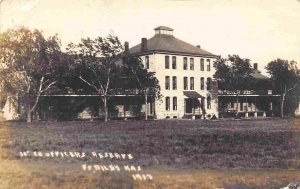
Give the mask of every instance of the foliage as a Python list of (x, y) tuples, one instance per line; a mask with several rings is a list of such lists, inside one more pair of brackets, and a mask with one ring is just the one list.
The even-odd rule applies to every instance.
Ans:
[[(251, 74), (253, 71), (250, 64), (250, 60), (241, 58), (237, 55), (228, 55), (227, 59), (220, 57), (214, 62), (214, 66), (216, 70), (214, 77), (217, 81), (218, 88), (225, 91), (226, 92), (231, 92), (235, 94), (236, 94), (236, 104), (238, 104), (238, 99), (239, 94), (241, 94), (250, 87), (252, 78)], [(238, 112), (239, 112), (238, 106), (236, 106), (236, 117), (238, 116)], [(222, 107), (219, 106), (218, 108), (223, 111)]]
[[(125, 54), (124, 58), (123, 59), (123, 69), (126, 76), (128, 78), (132, 81), (130, 85), (135, 88), (139, 90), (144, 96), (144, 100), (145, 104), (148, 104), (148, 98), (153, 101), (155, 100), (159, 100), (162, 96), (160, 92), (160, 88), (159, 83), (153, 72), (151, 72), (144, 68), (144, 66), (140, 58), (136, 56), (129, 54)], [(145, 117), (146, 121), (148, 118), (148, 114), (147, 109), (146, 107)], [(127, 87), (126, 84), (125, 87)]]
[(117, 36), (108, 35), (106, 38), (98, 37), (94, 39), (87, 38), (80, 41), (82, 42), (77, 45), (69, 44), (67, 49), (68, 53), (72, 60), (70, 65), (69, 65), (74, 76), (78, 78), (90, 88), (93, 93), (98, 95), (103, 103), (105, 116), (105, 121), (109, 120), (108, 119), (108, 108), (107, 103), (109, 99), (114, 93), (113, 89), (117, 82), (120, 74), (120, 69), (117, 65), (117, 63), (121, 58), (123, 48)]
[(128, 54), (124, 56), (123, 61), (123, 68), (124, 72), (127, 77), (127, 78), (131, 78), (131, 83), (135, 83), (129, 87), (132, 87), (137, 88), (140, 90), (145, 94), (147, 90), (148, 95), (156, 99), (160, 99), (161, 98), (160, 89), (159, 83), (156, 77), (154, 72), (151, 72), (144, 68), (144, 66), (140, 58), (136, 56)]
[(280, 59), (278, 57), (278, 59), (271, 61), (266, 67), (266, 68), (268, 72), (271, 76), (273, 84), (273, 92), (276, 94), (280, 94), (281, 96), (281, 116), (292, 114), (293, 114), (299, 103), (300, 89), (299, 91), (300, 85), (300, 71), (297, 66), (297, 62)]
[(228, 56), (227, 60), (221, 57), (216, 60), (214, 64), (214, 66), (216, 70), (214, 77), (218, 82), (219, 89), (235, 92), (240, 92), (243, 90), (247, 89), (251, 80), (252, 76), (251, 75), (252, 71), (249, 59), (245, 59), (241, 58), (237, 55), (228, 55)]
[(4, 89), (6, 93), (16, 97), (18, 96), (26, 105), (27, 121), (30, 122), (32, 114), (37, 106), (40, 96), (48, 91), (57, 81), (57, 80), (63, 73), (62, 55), (60, 47), (61, 45), (57, 35), (45, 39), (41, 32), (37, 30), (32, 31), (23, 27), (16, 29), (11, 29), (5, 32), (0, 35), (0, 55), (1, 53), (0, 62), (4, 64), (1, 68), (1, 76), (9, 79), (4, 83), (5, 88)]
[(8, 81), (4, 79), (2, 73), (0, 76), (0, 113), (3, 108), (4, 108), (7, 98), (8, 97), (5, 88), (6, 90), (6, 86), (4, 86), (8, 83), (5, 81)]

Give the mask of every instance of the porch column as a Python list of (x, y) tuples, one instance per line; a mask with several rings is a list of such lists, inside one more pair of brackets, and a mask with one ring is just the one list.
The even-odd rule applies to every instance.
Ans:
[(255, 107), (254, 117), (257, 117), (257, 113), (256, 109), (257, 111), (256, 106), (256, 95), (255, 98), (255, 105), (254, 103)]
[(255, 105), (254, 103), (255, 107), (255, 113), (256, 111), (256, 95), (255, 98)]
[(125, 107), (125, 103), (123, 106), (123, 112), (125, 118), (126, 116)]
[(199, 114), (201, 111), (201, 98), (196, 99), (199, 101)]
[(203, 119), (205, 119), (206, 110), (205, 109), (205, 99), (203, 98), (201, 98), (201, 107), (202, 111)]

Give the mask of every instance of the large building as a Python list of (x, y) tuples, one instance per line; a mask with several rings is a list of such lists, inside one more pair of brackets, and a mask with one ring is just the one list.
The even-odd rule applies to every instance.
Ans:
[[(279, 116), (280, 108), (280, 95), (274, 95), (272, 92), (272, 85), (269, 78), (263, 75), (257, 68), (257, 64), (253, 65), (252, 81), (247, 89), (237, 94), (233, 92), (218, 89), (217, 85), (213, 78), (215, 71), (213, 63), (219, 57), (203, 49), (199, 45), (195, 46), (176, 38), (173, 34), (174, 29), (164, 26), (160, 26), (155, 29), (155, 35), (151, 39), (142, 38), (141, 43), (130, 48), (128, 42), (125, 43), (125, 51), (141, 58), (145, 68), (154, 73), (159, 82), (162, 97), (159, 101), (149, 97), (147, 104), (144, 103), (144, 96), (137, 91), (126, 90), (111, 97), (108, 105), (110, 118), (128, 118), (144, 116), (147, 111), (148, 116), (157, 119), (174, 119), (178, 118), (195, 119), (208, 119), (214, 116), (219, 117), (231, 117), (239, 115), (239, 117)], [(101, 109), (97, 99), (99, 95), (61, 95), (57, 97), (52, 96), (44, 97), (44, 101), (39, 105), (38, 116), (39, 119), (52, 119), (48, 114), (54, 102), (60, 107), (65, 103), (74, 104), (81, 104), (75, 102), (82, 100), (87, 101), (87, 106), (81, 108), (84, 110), (79, 114), (79, 118), (89, 118), (102, 113), (100, 110), (98, 114), (92, 115), (90, 107), (95, 105), (95, 109)], [(13, 100), (9, 98), (0, 114), (0, 120), (19, 119), (21, 107), (13, 105)]]
[[(149, 103), (148, 108), (151, 109), (150, 113), (155, 114), (155, 117), (159, 119), (170, 118), (200, 118), (217, 116), (217, 106), (216, 99), (212, 94), (212, 90), (213, 76), (215, 72), (213, 64), (217, 56), (203, 49), (199, 46), (195, 46), (176, 38), (173, 34), (174, 29), (164, 26), (160, 26), (154, 29), (156, 34), (150, 39), (144, 38), (141, 39), (141, 43), (129, 49), (130, 53), (140, 56), (143, 61), (144, 65), (150, 72), (154, 72), (156, 77), (159, 81), (161, 88), (162, 100)], [(127, 42), (124, 49), (128, 48), (128, 44)]]
[[(165, 26), (160, 26), (155, 29), (155, 34), (151, 39), (142, 38), (141, 43), (129, 49), (129, 42), (125, 43), (125, 49), (132, 54), (140, 56), (143, 61), (144, 65), (149, 71), (154, 73), (159, 82), (162, 96), (162, 100), (154, 100), (150, 97), (147, 105), (143, 103), (143, 96), (136, 94), (118, 94), (112, 97), (110, 101), (110, 118), (117, 118), (134, 117), (142, 115), (146, 112), (153, 118), (162, 119), (168, 118), (172, 119), (179, 118), (187, 118), (194, 119), (207, 117), (208, 118), (214, 115), (218, 116), (217, 109), (217, 98), (212, 92), (213, 76), (215, 72), (213, 64), (217, 56), (203, 49), (199, 46), (195, 46), (185, 42), (173, 36), (173, 29)], [(4, 109), (4, 119), (12, 119), (18, 115), (16, 111), (12, 111), (11, 106), (11, 101), (8, 100)], [(42, 104), (40, 109), (49, 109)], [(63, 97), (67, 99), (72, 97)], [(87, 99), (92, 97), (83, 97)], [(47, 116), (43, 116), (44, 118), (47, 119)], [(145, 111), (146, 107), (148, 111)]]

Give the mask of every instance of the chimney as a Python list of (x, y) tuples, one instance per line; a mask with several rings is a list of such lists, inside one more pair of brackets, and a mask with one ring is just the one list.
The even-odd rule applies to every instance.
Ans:
[(198, 45), (195, 47), (202, 48), (200, 47), (202, 46)]
[(253, 69), (256, 70), (258, 70), (258, 63), (254, 63), (253, 65)]
[(124, 45), (124, 49), (125, 47), (124, 51), (126, 54), (129, 53), (129, 42), (125, 42)]
[(141, 41), (141, 51), (144, 52), (148, 50), (147, 45), (147, 38), (142, 38)]

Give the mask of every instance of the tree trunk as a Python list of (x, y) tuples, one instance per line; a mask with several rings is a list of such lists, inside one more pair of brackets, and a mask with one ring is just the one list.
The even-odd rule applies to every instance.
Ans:
[[(27, 97), (28, 103), (27, 118), (27, 122), (32, 122), (32, 111), (33, 113), (39, 101), (40, 96), (42, 92), (43, 83), (44, 79), (44, 77), (42, 77), (40, 81), (39, 90), (37, 96), (33, 105), (31, 109), (31, 99), (29, 93), (30, 92), (29, 87), (27, 91), (28, 95), (28, 99)], [(50, 86), (56, 82), (52, 82), (51, 84), (50, 83), (46, 89), (50, 87)]]
[(28, 104), (27, 111), (27, 121), (28, 123), (32, 122), (32, 112), (30, 104)]
[(237, 109), (236, 113), (236, 117), (238, 117), (239, 109), (239, 103), (238, 96), (239, 98), (238, 91), (236, 91), (236, 109), (237, 107), (236, 111)]
[(148, 99), (147, 94), (147, 89), (145, 92), (145, 120), (148, 120), (148, 110), (147, 97)]
[(283, 93), (282, 95), (281, 104), (281, 116), (283, 119), (284, 115), (284, 107), (285, 95), (287, 94)]
[(108, 120), (108, 112), (107, 101), (107, 97), (106, 96), (102, 97), (105, 99), (103, 99), (104, 105), (105, 119), (104, 120), (106, 123)]

